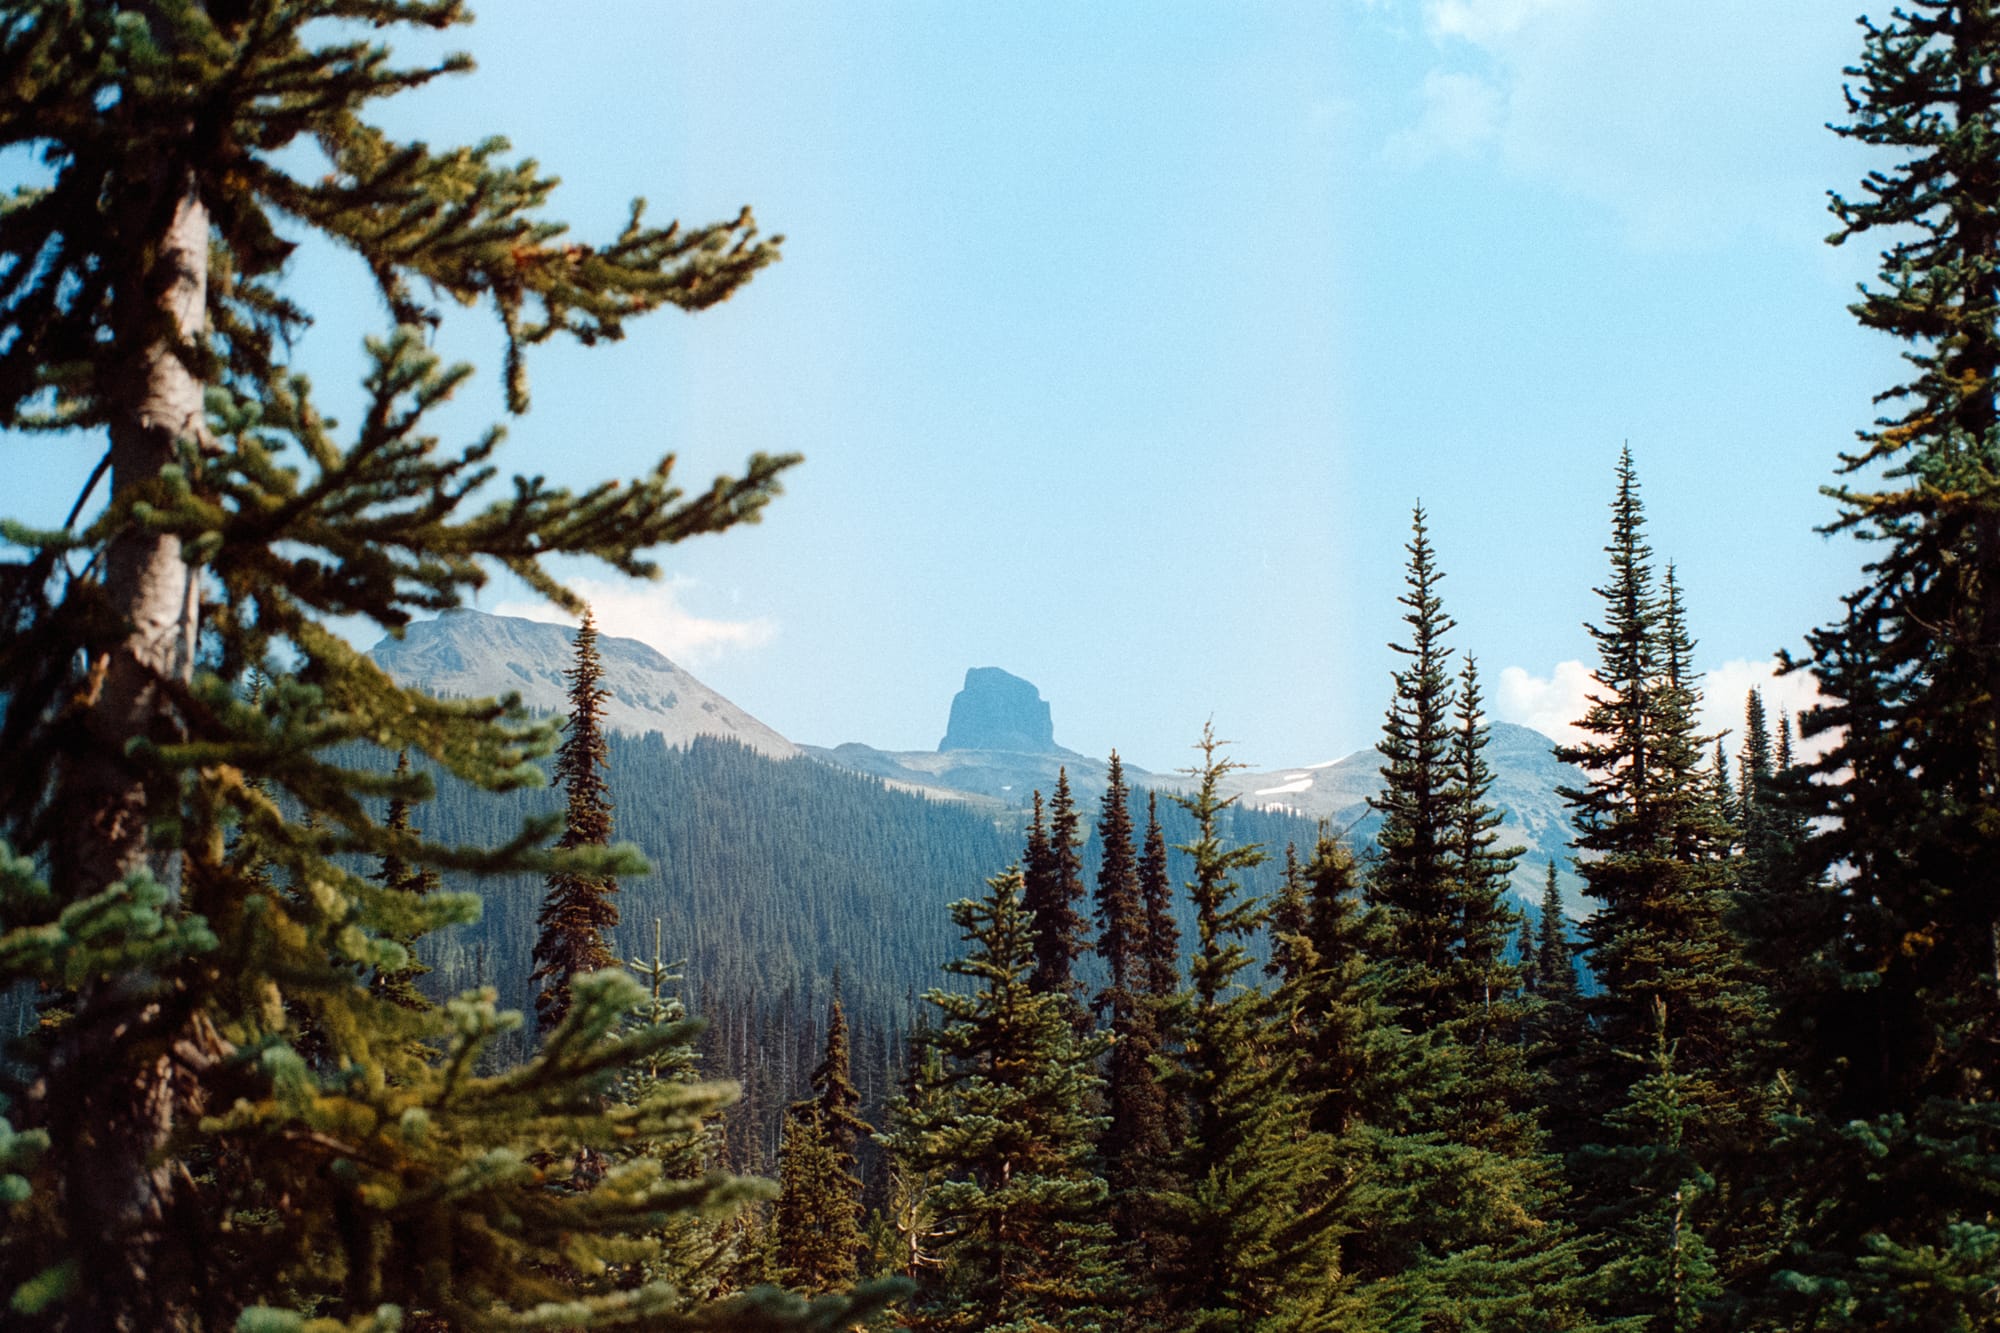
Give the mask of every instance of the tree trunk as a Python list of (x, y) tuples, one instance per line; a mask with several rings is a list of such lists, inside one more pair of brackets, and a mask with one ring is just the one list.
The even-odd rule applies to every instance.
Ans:
[[(76, 1329), (136, 1330), (193, 1328), (191, 1255), (173, 1252), (197, 1241), (174, 1215), (184, 1203), (185, 1171), (165, 1152), (174, 1130), (198, 1101), (197, 1075), (221, 1043), (200, 1015), (186, 1013), (156, 976), (126, 975), (86, 985), (57, 1045), (38, 1099), (59, 1162), (65, 1220), (73, 1243), (98, 1245), (103, 1256), (76, 1294), (67, 1322)], [(198, 623), (198, 584), (177, 537), (129, 530), (112, 538), (105, 551), (102, 592), (113, 629), (90, 649), (87, 679), (75, 702), (81, 735), (56, 777), (62, 825), (52, 848), (57, 889), (67, 901), (83, 900), (146, 868), (177, 897), (179, 852), (149, 839), (148, 822), (179, 805), (175, 781), (127, 758), (134, 739), (173, 740), (182, 731), (170, 687), (190, 681)], [(192, 170), (170, 167), (134, 206), (138, 226), (160, 239), (135, 259), (131, 280), (119, 294), (117, 336), (129, 351), (110, 405), (110, 451), (114, 504), (154, 485), (185, 438), (206, 442), (202, 383), (188, 366), (206, 323), (209, 217)]]
[[(138, 738), (174, 739), (180, 728), (165, 685), (190, 680), (198, 625), (198, 585), (175, 536), (133, 531), (114, 536), (105, 553), (104, 594), (123, 637), (94, 647), (80, 716), (87, 741), (61, 774), (61, 800), (68, 824), (58, 846), (57, 876), (72, 896), (94, 893), (145, 866), (171, 888), (177, 881), (175, 857), (148, 845), (147, 818), (172, 801), (172, 791), (126, 759), (127, 744)], [(113, 406), (110, 423), (111, 472), (114, 502), (147, 488), (175, 458), (179, 439), (206, 440), (202, 387), (182, 354), (196, 345), (205, 324), (209, 223), (191, 171), (170, 183), (171, 214), (155, 252), (134, 279), (127, 326), (117, 331), (135, 344), (126, 393)]]

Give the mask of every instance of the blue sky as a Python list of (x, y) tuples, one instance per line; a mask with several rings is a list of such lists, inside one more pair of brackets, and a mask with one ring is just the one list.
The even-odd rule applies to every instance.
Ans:
[[(560, 8), (487, 0), (475, 25), (451, 36), (480, 66), (384, 109), (390, 128), (440, 144), (501, 133), (565, 178), (554, 212), (602, 237), (641, 193), (657, 215), (709, 221), (751, 204), (786, 256), (722, 309), (654, 317), (615, 348), (545, 350), (532, 363), (536, 410), (511, 425), (507, 466), (583, 485), (674, 451), (697, 484), (758, 448), (808, 456), (762, 525), (679, 547), (660, 586), (613, 586), (582, 568), (608, 630), (647, 638), (794, 740), (929, 749), (967, 666), (1001, 665), (1040, 686), (1064, 744), (1156, 769), (1180, 766), (1206, 719), (1256, 766), (1319, 762), (1372, 742), (1386, 701), (1411, 504), (1427, 506), (1459, 645), (1480, 657), (1496, 714), (1548, 726), (1575, 711), (1603, 559), (1612, 471), (1621, 442), (1635, 450), (1657, 553), (1678, 563), (1723, 716), (1774, 651), (1832, 615), (1860, 565), (1854, 543), (1813, 534), (1833, 509), (1816, 491), (1896, 370), (1894, 345), (1858, 330), (1844, 310), (1873, 250), (1827, 248), (1826, 189), (1853, 189), (1870, 159), (1822, 127), (1841, 115), (1840, 70), (1860, 46), (1848, 7), (1823, 1), (1324, 0), (1320, 3), (787, 4), (577, 0)], [(319, 320), (300, 352), (330, 400), (351, 396), (360, 339), (384, 318), (349, 259), (316, 249), (297, 261), (296, 291)], [(442, 346), (489, 372), (450, 416), (461, 435), (497, 414), (491, 322), (467, 312), (448, 325)], [(93, 459), (83, 446), (23, 487), (22, 506), (58, 518)], [(521, 612), (523, 591), (496, 583), (480, 606)]]

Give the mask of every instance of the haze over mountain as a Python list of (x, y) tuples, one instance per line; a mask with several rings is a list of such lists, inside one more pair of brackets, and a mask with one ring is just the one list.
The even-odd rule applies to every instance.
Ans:
[[(973, 667), (954, 698), (938, 750), (891, 752), (852, 742), (829, 748), (797, 745), (720, 695), (649, 646), (634, 640), (604, 636), (599, 639), (611, 729), (636, 737), (657, 731), (671, 746), (686, 747), (698, 736), (735, 740), (773, 759), (807, 756), (924, 795), (985, 810), (994, 817), (1018, 817), (1038, 791), (1048, 796), (1064, 771), (1080, 808), (1093, 812), (1107, 782), (1107, 762), (1066, 749), (1057, 740), (1052, 706), (1032, 683), (995, 666)], [(530, 707), (561, 713), (567, 707), (565, 669), (572, 663), (574, 629), (462, 609), (408, 627), (402, 640), (385, 639), (370, 652), (392, 675), (442, 694), (473, 698), (517, 692)], [(1579, 881), (1570, 870), (1572, 825), (1557, 787), (1582, 783), (1582, 773), (1553, 759), (1551, 740), (1529, 728), (1495, 721), (1486, 755), (1496, 774), (1490, 800), (1502, 814), (1501, 843), (1525, 848), (1512, 879), (1523, 900), (1538, 901), (1549, 860), (1555, 860), (1568, 910), (1580, 915)], [(1223, 786), (1245, 806), (1324, 822), (1358, 849), (1371, 842), (1380, 820), (1366, 800), (1380, 789), (1380, 755), (1368, 748), (1335, 761), (1303, 766), (1233, 771)], [(1126, 764), (1130, 785), (1166, 793), (1187, 790), (1193, 781), (1185, 772), (1155, 773)]]

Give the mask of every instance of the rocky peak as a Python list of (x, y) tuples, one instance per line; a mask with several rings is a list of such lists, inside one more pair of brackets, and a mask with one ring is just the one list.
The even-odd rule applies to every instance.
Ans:
[(967, 670), (964, 686), (952, 701), (946, 733), (938, 750), (989, 750), (1036, 754), (1057, 752), (1050, 707), (1033, 684), (996, 667), (977, 667)]

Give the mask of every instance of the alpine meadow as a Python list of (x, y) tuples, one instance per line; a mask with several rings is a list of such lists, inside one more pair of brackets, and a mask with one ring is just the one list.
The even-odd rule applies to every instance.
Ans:
[[(1026, 1333), (1822, 1333), (2000, 1328), (2000, 0), (1908, 0), (1830, 25), (1819, 0), (1740, 9), (1543, 0), (973, 7), (579, 0), (561, 7), (441, 0), (0, 0), (0, 1189), (0, 1326), (44, 1333), (370, 1333), (581, 1329)], [(618, 190), (671, 190), (679, 221)]]

